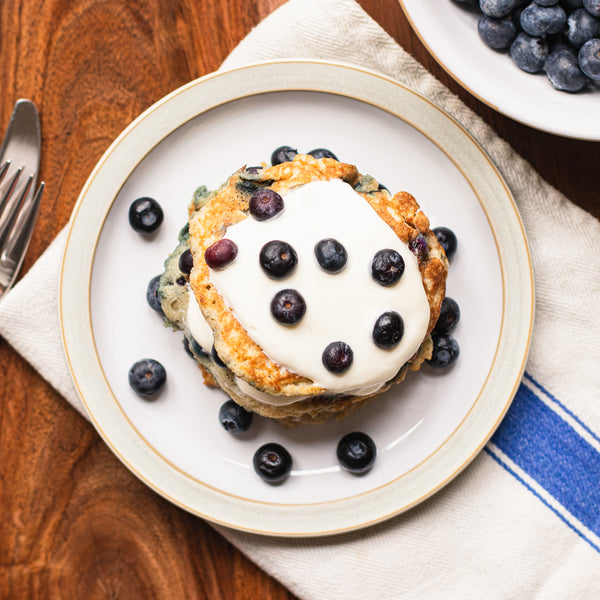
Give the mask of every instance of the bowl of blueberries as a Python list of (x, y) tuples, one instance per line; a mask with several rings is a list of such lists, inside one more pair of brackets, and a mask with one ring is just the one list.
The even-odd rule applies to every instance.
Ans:
[(439, 64), (464, 87), (481, 100), (505, 115), (538, 129), (578, 139), (600, 140), (600, 19), (600, 0), (400, 0), (401, 6), (418, 35)]

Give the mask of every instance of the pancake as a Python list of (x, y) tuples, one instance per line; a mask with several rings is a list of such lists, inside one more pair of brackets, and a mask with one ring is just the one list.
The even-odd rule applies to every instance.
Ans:
[[(216, 385), (244, 408), (289, 425), (320, 422), (346, 416), (404, 379), (408, 370), (418, 370), (432, 352), (431, 332), (437, 320), (445, 293), (448, 261), (416, 199), (408, 192), (391, 193), (371, 176), (360, 174), (355, 166), (332, 159), (301, 155), (275, 166), (244, 167), (235, 172), (218, 190), (197, 189), (189, 206), (189, 222), (180, 232), (178, 244), (166, 261), (159, 292), (167, 325), (184, 331), (187, 349), (202, 368), (207, 385)], [(262, 266), (260, 253), (270, 242), (283, 242), (292, 248), (297, 260), (290, 272), (276, 278)], [(292, 290), (307, 307), (297, 323), (281, 322), (270, 307), (279, 293)], [(344, 251), (347, 262), (338, 273), (322, 267), (313, 250), (323, 240), (334, 240)], [(329, 342), (351, 348), (352, 364), (341, 372), (333, 372), (324, 359)], [(391, 255), (401, 262), (400, 278), (392, 282), (378, 280), (373, 273), (373, 256), (379, 248), (387, 269)], [(250, 202), (262, 194), (279, 200), (281, 208), (276, 214), (256, 217)], [(224, 266), (206, 264), (217, 247), (236, 247), (237, 255)], [(401, 319), (400, 341), (376, 340), (375, 329), (383, 333)], [(187, 260), (191, 271), (181, 264)]]

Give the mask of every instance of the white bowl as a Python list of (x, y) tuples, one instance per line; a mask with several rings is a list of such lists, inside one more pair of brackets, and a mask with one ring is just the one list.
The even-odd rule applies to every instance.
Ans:
[(592, 85), (577, 94), (559, 91), (552, 87), (545, 74), (529, 74), (519, 69), (513, 62), (507, 52), (497, 52), (486, 46), (479, 36), (477, 29), (478, 14), (462, 8), (450, 0), (399, 0), (400, 4), (416, 33), (437, 62), (460, 84), (481, 101), (510, 118), (538, 129), (567, 137), (595, 141), (600, 140), (600, 86)]

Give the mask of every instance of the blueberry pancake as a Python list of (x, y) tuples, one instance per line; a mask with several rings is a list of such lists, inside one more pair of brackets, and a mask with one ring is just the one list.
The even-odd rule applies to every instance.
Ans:
[(412, 195), (402, 191), (393, 196), (371, 176), (359, 174), (355, 166), (327, 157), (321, 158), (300, 154), (288, 161), (269, 167), (245, 167), (235, 172), (219, 190), (197, 189), (189, 208), (189, 222), (180, 233), (178, 245), (165, 263), (159, 293), (168, 324), (184, 331), (187, 350), (200, 363), (207, 384), (219, 386), (228, 396), (247, 409), (289, 425), (320, 422), (343, 417), (403, 379), (408, 369), (417, 370), (432, 353), (431, 332), (437, 320), (445, 291), (448, 261), (430, 226)]

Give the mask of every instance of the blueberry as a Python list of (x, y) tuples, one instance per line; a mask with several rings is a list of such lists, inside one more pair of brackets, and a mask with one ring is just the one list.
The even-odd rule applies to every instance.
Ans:
[(274, 318), (279, 322), (286, 325), (294, 325), (300, 321), (306, 312), (306, 304), (304, 299), (298, 291), (291, 289), (286, 289), (278, 292), (271, 301), (271, 312)]
[(259, 262), (266, 275), (273, 279), (281, 279), (291, 274), (298, 262), (297, 254), (292, 246), (286, 242), (278, 240), (273, 240), (264, 245), (261, 250), (259, 256)]
[(523, 6), (518, 6), (511, 12), (510, 16), (517, 31), (517, 33), (522, 32), (522, 28), (520, 22), (520, 17), (522, 12), (524, 8)]
[(400, 254), (395, 250), (391, 249), (384, 249), (377, 252), (372, 262), (371, 267), (372, 277), (380, 284), (387, 287), (393, 285), (402, 277), (405, 266), (404, 260)]
[(357, 431), (347, 434), (342, 437), (337, 446), (336, 454), (339, 463), (342, 468), (354, 474), (362, 474), (371, 469), (375, 461), (377, 453), (376, 445), (370, 436), (360, 431)]
[(147, 287), (146, 294), (146, 299), (151, 308), (160, 314), (164, 314), (160, 298), (158, 291), (160, 284), (161, 275), (157, 275), (150, 280)]
[(316, 244), (314, 250), (317, 261), (322, 269), (330, 273), (336, 273), (340, 271), (345, 267), (347, 260), (347, 253), (343, 245), (335, 239), (328, 238), (320, 241)]
[(414, 255), (420, 260), (426, 260), (428, 256), (429, 252), (427, 242), (425, 238), (422, 234), (418, 234), (416, 238), (410, 242), (409, 248)]
[(340, 341), (329, 343), (323, 352), (322, 357), (322, 362), (326, 369), (335, 374), (340, 374), (347, 370), (351, 365), (353, 361), (353, 352), (350, 346), (344, 342)]
[(230, 399), (221, 406), (219, 412), (219, 420), (222, 426), (229, 432), (233, 434), (243, 433), (249, 429), (253, 421), (254, 414), (236, 403)]
[(583, 0), (583, 6), (589, 14), (595, 17), (600, 17), (600, 0)]
[(516, 0), (480, 0), (479, 5), (482, 12), (488, 17), (501, 18), (506, 16), (515, 8), (517, 4)]
[(159, 228), (163, 221), (164, 217), (163, 211), (160, 205), (155, 199), (148, 197), (141, 197), (132, 202), (129, 209), (129, 221), (132, 228), (139, 233), (150, 233), (155, 231)]
[(516, 65), (522, 70), (528, 73), (539, 73), (543, 68), (545, 60), (548, 54), (548, 45), (545, 38), (533, 37), (523, 32), (518, 34), (510, 48), (510, 55)]
[(581, 48), (578, 55), (578, 61), (581, 69), (586, 76), (595, 81), (600, 81), (600, 39), (593, 39), (586, 42)]
[(256, 473), (265, 481), (269, 483), (281, 483), (290, 475), (293, 463), (292, 458), (288, 451), (281, 445), (277, 443), (268, 443), (261, 446), (255, 453), (253, 457), (253, 466)]
[(535, 37), (541, 37), (550, 34), (559, 33), (565, 26), (567, 18), (564, 9), (560, 6), (543, 7), (533, 2), (525, 7), (521, 14), (520, 21), (521, 26), (525, 32)]
[(180, 271), (188, 276), (190, 274), (193, 267), (193, 258), (191, 250), (188, 248), (180, 255), (178, 263)]
[(184, 348), (186, 352), (191, 358), (195, 360), (197, 356), (208, 358), (209, 355), (192, 336), (189, 340), (188, 337), (184, 337), (183, 342)]
[(459, 355), (460, 351), (459, 346), (455, 339), (449, 334), (440, 334), (432, 333), (433, 348), (432, 357), (426, 361), (433, 367), (438, 368), (445, 368), (450, 366), (455, 362)]
[(176, 283), (181, 286), (183, 287), (184, 286), (187, 284), (187, 281), (185, 276), (182, 275), (176, 279)]
[(510, 16), (502, 18), (495, 18), (482, 15), (478, 21), (478, 33), (486, 45), (495, 50), (503, 50), (508, 48), (517, 35), (517, 31)]
[(219, 366), (223, 368), (227, 368), (227, 367), (226, 363), (222, 360), (217, 352), (215, 345), (213, 343), (211, 350), (211, 356), (214, 362)]
[(540, 6), (549, 7), (547, 6), (552, 6), (559, 3), (559, 0), (534, 0), (534, 2)]
[(134, 391), (143, 396), (153, 396), (159, 392), (165, 384), (167, 375), (165, 370), (162, 364), (155, 360), (146, 358), (138, 361), (131, 366), (128, 375), (129, 384)]
[(448, 333), (453, 330), (460, 319), (460, 311), (458, 303), (453, 299), (447, 296), (446, 296), (442, 302), (438, 319), (434, 328), (434, 333)]
[(234, 260), (237, 255), (238, 249), (236, 243), (227, 238), (222, 238), (207, 248), (204, 256), (206, 264), (213, 269), (222, 269)]
[(453, 0), (456, 4), (463, 5), (465, 8), (470, 9), (475, 9), (479, 11), (480, 10), (479, 5), (479, 0)]
[(577, 55), (569, 49), (553, 50), (548, 56), (545, 62), (544, 69), (549, 80), (554, 87), (559, 90), (571, 92), (575, 92), (579, 91), (585, 87), (587, 81), (586, 77), (579, 67)]
[(337, 156), (329, 150), (324, 148), (318, 148), (310, 151), (307, 154), (312, 156), (317, 159), (324, 158), (330, 158), (336, 160), (338, 160)]
[(274, 166), (286, 162), (291, 161), (298, 154), (297, 150), (289, 146), (284, 145), (279, 147), (274, 150), (271, 156), (271, 164)]
[(567, 20), (567, 28), (566, 35), (569, 42), (576, 48), (580, 48), (583, 44), (589, 40), (600, 36), (600, 20), (592, 16), (584, 9), (577, 9), (570, 14)]
[(457, 246), (457, 238), (453, 231), (446, 227), (437, 227), (432, 230), (438, 241), (444, 250), (446, 257), (450, 260), (456, 252)]
[(271, 189), (262, 189), (253, 194), (249, 202), (249, 212), (257, 221), (264, 221), (273, 217), (281, 211), (284, 207), (284, 203), (282, 198), (278, 193)]
[(404, 324), (400, 315), (394, 311), (389, 311), (380, 315), (375, 324), (372, 335), (375, 345), (383, 349), (390, 349), (396, 346), (402, 339), (404, 331)]

